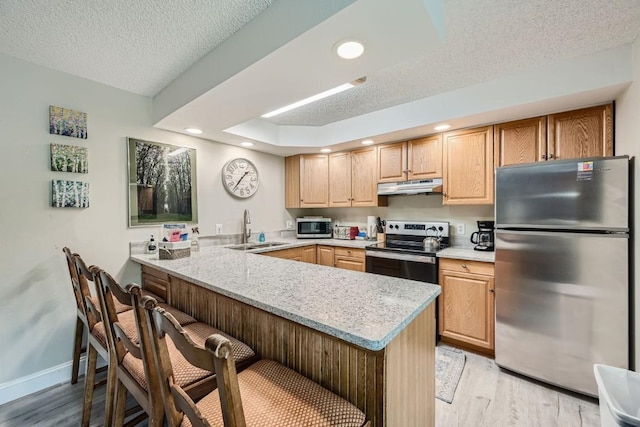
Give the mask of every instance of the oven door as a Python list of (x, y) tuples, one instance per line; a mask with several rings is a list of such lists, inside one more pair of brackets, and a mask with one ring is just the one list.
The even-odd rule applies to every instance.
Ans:
[(437, 258), (434, 256), (416, 255), (389, 251), (382, 251), (366, 250), (366, 272), (388, 276), (431, 283), (438, 284), (438, 273)]

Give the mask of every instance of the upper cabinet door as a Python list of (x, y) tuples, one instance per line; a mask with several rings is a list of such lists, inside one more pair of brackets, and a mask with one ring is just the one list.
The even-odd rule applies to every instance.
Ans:
[(352, 182), (351, 155), (348, 151), (329, 155), (329, 207), (350, 207), (352, 198)]
[(550, 115), (548, 121), (548, 154), (550, 158), (565, 159), (608, 156), (613, 156), (613, 127), (612, 104), (600, 106)]
[(521, 120), (495, 125), (495, 166), (498, 167), (546, 160), (547, 156), (546, 147), (546, 117), (538, 117), (529, 119)]
[(328, 155), (300, 155), (300, 207), (328, 207), (328, 176)]
[[(377, 206), (382, 203), (378, 200), (377, 191), (376, 154), (376, 147), (370, 147), (351, 152), (351, 169), (352, 173), (351, 180), (351, 206)], [(337, 178), (331, 173), (331, 179), (333, 180)]]
[(443, 177), (443, 205), (469, 205), (494, 204), (494, 181), (493, 126), (485, 127), (451, 132), (444, 134)]
[(387, 144), (378, 146), (378, 182), (398, 182), (407, 180), (407, 146), (406, 142), (398, 142), (400, 143)]
[(407, 142), (408, 160), (408, 180), (412, 180), (438, 178), (442, 178), (442, 135), (438, 134)]

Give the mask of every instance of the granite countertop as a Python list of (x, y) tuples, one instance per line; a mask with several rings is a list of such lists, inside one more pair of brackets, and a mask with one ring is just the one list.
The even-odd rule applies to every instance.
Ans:
[(289, 239), (276, 239), (286, 245), (247, 251), (239, 251), (220, 246), (203, 247), (189, 257), (176, 260), (159, 260), (157, 255), (131, 255), (131, 261), (156, 268), (177, 277), (258, 308), (372, 351), (381, 350), (440, 294), (440, 287), (434, 284), (376, 275), (258, 255), (257, 251), (277, 250), (314, 244), (362, 248), (375, 242), (358, 240), (314, 239), (305, 240)]
[(495, 252), (489, 252), (477, 251), (473, 250), (473, 247), (459, 246), (453, 246), (437, 252), (437, 257), (442, 258), (460, 259), (465, 260), (495, 263)]

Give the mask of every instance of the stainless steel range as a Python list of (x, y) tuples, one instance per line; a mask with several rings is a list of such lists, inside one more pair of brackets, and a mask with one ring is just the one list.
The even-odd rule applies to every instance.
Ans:
[(366, 272), (438, 284), (438, 262), (435, 251), (425, 251), (423, 242), (426, 237), (430, 236), (437, 237), (440, 241), (440, 248), (448, 247), (449, 243), (449, 222), (398, 221), (391, 220), (386, 222), (385, 231), (387, 240), (366, 247)]

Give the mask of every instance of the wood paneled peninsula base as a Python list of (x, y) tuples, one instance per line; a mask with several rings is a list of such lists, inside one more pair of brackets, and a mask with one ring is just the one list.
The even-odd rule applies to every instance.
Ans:
[(176, 260), (160, 260), (150, 255), (134, 255), (130, 259), (142, 265), (142, 285), (161, 293), (164, 288), (168, 302), (198, 319), (233, 335), (253, 348), (261, 357), (277, 361), (295, 370), (351, 402), (363, 411), (374, 426), (404, 427), (413, 426), (435, 426), (435, 313), (433, 301), (440, 292), (440, 287), (436, 285), (357, 272), (240, 252), (221, 247), (207, 247), (187, 258)]

